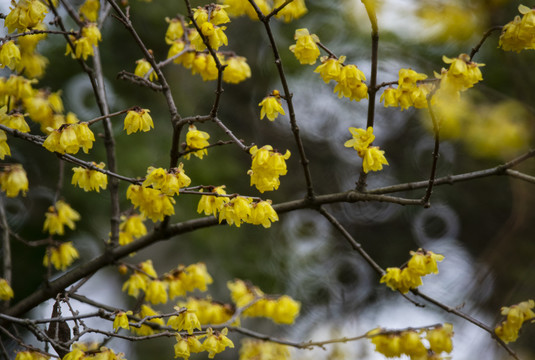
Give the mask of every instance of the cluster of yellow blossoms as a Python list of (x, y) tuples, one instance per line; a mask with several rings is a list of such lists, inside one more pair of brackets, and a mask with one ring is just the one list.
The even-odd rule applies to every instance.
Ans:
[[(248, 0), (218, 0), (227, 7), (226, 10), (230, 16), (241, 16), (246, 15), (253, 20), (258, 20), (258, 14)], [(295, 0), (288, 4), (276, 14), (275, 18), (281, 18), (287, 23), (293, 20), (301, 17), (307, 13), (307, 9), (305, 4), (305, 0)], [(284, 4), (285, 0), (276, 0), (272, 1), (268, 0), (255, 0), (256, 5), (263, 15), (269, 14), (272, 10), (276, 9)]]
[[(187, 336), (183, 337), (180, 335), (176, 335), (177, 342), (174, 347), (175, 353), (175, 358), (180, 357), (186, 360), (191, 356), (191, 353), (197, 353), (205, 351), (208, 352), (208, 358), (212, 359), (216, 354), (224, 351), (227, 347), (234, 348), (233, 342), (226, 336), (228, 333), (227, 327), (220, 331), (208, 328), (206, 334), (198, 336)], [(198, 340), (204, 338), (203, 344)]]
[[(81, 167), (76, 167), (72, 169), (74, 173), (72, 179), (71, 183), (78, 186), (86, 191), (90, 191), (94, 190), (100, 193), (100, 189), (106, 189), (108, 183), (106, 174), (99, 171)], [(106, 164), (102, 163), (97, 164), (93, 162), (92, 164), (96, 167), (103, 170)]]
[[(433, 328), (420, 330), (408, 330), (396, 332), (386, 332), (380, 328), (374, 329), (367, 333), (368, 338), (376, 346), (376, 351), (388, 357), (399, 357), (406, 355), (415, 360), (424, 359), (442, 359), (439, 355), (443, 352), (450, 353), (453, 348), (452, 342), (453, 328), (452, 324), (447, 323)], [(421, 340), (426, 339), (429, 344), (428, 349)]]
[(95, 343), (91, 344), (79, 343), (74, 343), (72, 346), (72, 350), (63, 357), (63, 360), (126, 360), (123, 353), (115, 353), (112, 349), (105, 347), (99, 347), (99, 345)]
[[(38, 78), (42, 76), (46, 67), (48, 60), (36, 51), (37, 43), (46, 37), (46, 34), (36, 34), (17, 37), (16, 41), (18, 45), (13, 41), (7, 41), (3, 43), (0, 49), (0, 68), (7, 67), (31, 78)], [(31, 30), (46, 30), (43, 21), (48, 10), (46, 5), (42, 2), (38, 0), (23, 0), (16, 2), (12, 2), (13, 6), (5, 19), (4, 25), (10, 34), (16, 30), (21, 33)]]
[(384, 151), (376, 146), (370, 146), (375, 138), (372, 127), (370, 127), (366, 130), (359, 128), (354, 128), (353, 127), (349, 128), (353, 138), (344, 143), (344, 147), (352, 147), (356, 150), (358, 154), (363, 160), (362, 166), (365, 173), (372, 171), (381, 171), (384, 165), (389, 165), (384, 155)]
[(82, 122), (73, 124), (65, 124), (56, 129), (52, 130), (43, 143), (43, 147), (52, 152), (57, 152), (61, 154), (75, 154), (82, 148), (86, 154), (93, 146), (95, 139), (93, 132), (89, 128), (88, 123)]
[(210, 135), (206, 132), (198, 130), (194, 125), (190, 125), (187, 132), (186, 137), (186, 146), (185, 150), (189, 152), (184, 157), (189, 160), (191, 154), (201, 159), (206, 155), (207, 155), (207, 151), (206, 147), (210, 145), (208, 141)]
[[(346, 97), (352, 100), (359, 101), (368, 97), (368, 89), (365, 83), (366, 79), (364, 73), (353, 64), (347, 65), (344, 64), (346, 57), (342, 56), (338, 59), (331, 56), (326, 56), (321, 58), (322, 64), (315, 69), (315, 72), (319, 73), (326, 84), (333, 80), (337, 83), (334, 89), (339, 98)], [(305, 64), (314, 65), (320, 55), (320, 51), (317, 45), (320, 41), (317, 35), (309, 33), (308, 29), (296, 29), (294, 37), (296, 44), (290, 46), (290, 49), (294, 54), (301, 64)]]
[(266, 145), (259, 149), (255, 144), (249, 151), (252, 156), (252, 162), (251, 169), (247, 172), (251, 177), (250, 186), (255, 185), (258, 190), (262, 193), (266, 191), (272, 191), (278, 189), (280, 183), (279, 176), (287, 175), (286, 161), (291, 155), (289, 151), (287, 150), (284, 155), (274, 150), (272, 146)]
[(290, 359), (290, 352), (288, 346), (283, 345), (267, 341), (263, 341), (254, 339), (243, 339), (242, 342), (239, 354), (240, 354), (239, 360), (286, 360)]
[(212, 283), (212, 279), (203, 263), (192, 264), (186, 267), (181, 266), (170, 273), (163, 276), (160, 281), (150, 259), (138, 265), (139, 271), (136, 270), (123, 285), (122, 290), (127, 292), (130, 296), (138, 297), (140, 291), (144, 291), (146, 296), (146, 300), (154, 304), (162, 303), (166, 303), (169, 298), (173, 299), (178, 296), (184, 296), (187, 292), (191, 292), (198, 288), (201, 291), (206, 291), (207, 285)]
[[(166, 43), (170, 45), (167, 58), (172, 59), (174, 63), (183, 65), (186, 69), (191, 69), (193, 74), (200, 74), (204, 81), (216, 80), (219, 74), (214, 57), (206, 51), (206, 45), (196, 28), (186, 27), (184, 20), (180, 16), (172, 19), (166, 18), (169, 25), (165, 37)], [(199, 7), (194, 10), (194, 19), (202, 34), (212, 49), (216, 52), (221, 46), (229, 44), (224, 31), (227, 28), (218, 26), (230, 22), (226, 9), (222, 6), (212, 4), (204, 7)], [(225, 66), (222, 78), (224, 82), (235, 84), (242, 82), (251, 76), (251, 70), (244, 57), (233, 55), (217, 53), (218, 61)], [(138, 63), (135, 74), (143, 77), (151, 68), (147, 62), (141, 70)]]
[[(98, 42), (101, 41), (101, 34), (99, 29), (96, 23), (90, 23), (81, 28), (81, 36), (77, 38), (77, 37), (71, 35), (69, 36), (70, 42), (66, 47), (66, 51), (65, 55), (71, 54), (72, 58), (87, 60), (87, 56), (94, 56), (94, 47), (98, 46)], [(74, 51), (72, 47), (72, 46), (74, 46)]]
[(75, 226), (74, 222), (80, 220), (80, 214), (71, 208), (68, 204), (61, 200), (58, 200), (55, 205), (49, 207), (45, 215), (46, 218), (44, 224), (43, 231), (47, 231), (51, 235), (57, 234), (58, 235), (64, 235), (65, 230), (65, 226), (69, 227), (72, 230), (74, 230)]
[(443, 68), (440, 75), (435, 73), (436, 77), (440, 79), (440, 84), (439, 97), (441, 93), (446, 93), (448, 97), (452, 94), (458, 95), (461, 91), (464, 91), (472, 87), (481, 80), (483, 80), (481, 70), (478, 68), (484, 66), (484, 64), (479, 64), (471, 61), (470, 56), (466, 54), (461, 54), (456, 58), (449, 58), (443, 55), (443, 61), (447, 64), (451, 64), (447, 70)]
[(79, 254), (75, 247), (72, 244), (72, 242), (61, 243), (61, 244), (57, 246), (52, 246), (47, 248), (45, 256), (43, 260), (43, 265), (47, 267), (52, 264), (57, 270), (64, 270), (68, 267), (78, 258), (79, 258)]
[(121, 216), (121, 222), (119, 226), (119, 245), (125, 245), (146, 234), (147, 234), (147, 229), (143, 222), (144, 218), (143, 216), (136, 214), (132, 214), (128, 216)]
[(0, 278), (0, 301), (5, 301), (10, 299), (14, 297), (14, 293), (13, 290), (7, 280), (3, 278)]
[(22, 351), (17, 353), (15, 360), (48, 360), (49, 356), (40, 353), (35, 351)]
[(516, 16), (513, 21), (510, 22), (504, 26), (499, 41), (499, 45), (503, 50), (520, 52), (522, 50), (535, 49), (535, 9), (531, 9), (524, 5), (519, 5), (518, 9), (522, 17)]
[(535, 312), (532, 310), (535, 306), (535, 301), (530, 299), (530, 300), (519, 303), (510, 307), (502, 307), (501, 310), (502, 315), (506, 316), (506, 320), (501, 322), (502, 323), (495, 328), (495, 333), (506, 343), (512, 342), (516, 341), (523, 323), (529, 320), (535, 319)]
[(132, 184), (128, 187), (126, 195), (135, 207), (140, 209), (142, 215), (150, 219), (154, 222), (163, 220), (165, 216), (169, 216), (174, 214), (174, 208), (175, 200), (171, 197), (179, 194), (180, 188), (187, 186), (191, 183), (191, 179), (187, 176), (183, 170), (183, 164), (181, 163), (178, 168), (167, 170), (160, 168), (149, 167), (147, 170), (147, 176), (142, 185), (138, 185)]
[(124, 120), (124, 130), (126, 130), (128, 135), (140, 131), (147, 132), (154, 127), (153, 121), (149, 113), (151, 110), (134, 107), (132, 110), (128, 111), (126, 116)]
[(5, 192), (7, 197), (16, 197), (20, 192), (24, 197), (28, 189), (28, 181), (26, 173), (22, 165), (18, 164), (13, 164), (9, 165), (5, 165), (1, 168), (0, 173), (0, 187), (3, 192)]
[(400, 69), (399, 72), (398, 88), (388, 87), (381, 96), (380, 101), (384, 101), (384, 107), (401, 107), (401, 110), (407, 109), (412, 106), (419, 109), (427, 107), (427, 96), (429, 93), (432, 85), (418, 82), (427, 78), (427, 75), (418, 73), (411, 69)]
[(231, 293), (232, 300), (238, 308), (247, 307), (243, 314), (244, 316), (257, 317), (265, 317), (270, 319), (279, 324), (292, 324), (299, 313), (301, 304), (290, 297), (286, 295), (281, 296), (276, 298), (271, 296), (266, 296), (258, 287), (248, 284), (241, 280), (234, 280), (236, 281), (226, 283)]
[(79, 11), (81, 21), (82, 20), (86, 20), (92, 22), (96, 22), (98, 18), (100, 7), (100, 1), (98, 0), (87, 0), (80, 6)]
[(195, 298), (193, 297), (188, 297), (186, 301), (179, 301), (178, 306), (185, 308), (191, 311), (194, 311), (198, 319), (201, 324), (221, 324), (231, 319), (234, 311), (233, 307), (229, 304), (224, 304), (216, 301), (212, 301), (210, 298), (206, 299)]
[(428, 251), (419, 248), (417, 252), (411, 251), (412, 256), (405, 267), (401, 268), (396, 267), (392, 268), (387, 268), (385, 273), (380, 280), (381, 283), (384, 283), (394, 291), (399, 291), (402, 293), (406, 293), (410, 290), (422, 285), (421, 277), (432, 273), (437, 274), (438, 270), (437, 263), (443, 260), (445, 256)]

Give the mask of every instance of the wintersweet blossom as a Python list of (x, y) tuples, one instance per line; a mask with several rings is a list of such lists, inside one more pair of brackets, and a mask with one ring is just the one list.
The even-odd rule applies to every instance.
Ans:
[(14, 293), (10, 285), (5, 278), (0, 278), (0, 301), (6, 301), (14, 297)]
[(183, 20), (177, 17), (171, 19), (167, 17), (166, 16), (165, 21), (169, 24), (166, 31), (165, 38), (166, 43), (169, 45), (173, 44), (175, 41), (181, 39), (184, 34)]
[(194, 125), (190, 125), (188, 129), (188, 133), (186, 135), (186, 151), (197, 150), (186, 154), (184, 158), (189, 159), (191, 154), (192, 154), (201, 159), (208, 153), (206, 147), (210, 146), (208, 140), (211, 136), (206, 132), (198, 130)]
[(85, 2), (81, 5), (79, 9), (80, 17), (87, 20), (91, 22), (96, 22), (98, 19), (99, 12), (100, 6), (100, 1), (98, 0), (85, 0)]
[(128, 330), (130, 328), (129, 323), (128, 316), (133, 314), (133, 312), (131, 311), (123, 312), (125, 311), (119, 311), (115, 316), (115, 318), (113, 322), (113, 327), (116, 333), (119, 329), (120, 328), (124, 328)]
[(227, 65), (223, 73), (223, 81), (229, 83), (236, 84), (241, 82), (251, 77), (251, 70), (249, 66), (245, 57), (239, 56), (233, 56), (226, 58), (224, 63)]
[(64, 228), (66, 226), (72, 230), (76, 229), (75, 228), (75, 223), (73, 222), (80, 220), (80, 214), (71, 208), (68, 204), (61, 200), (58, 200), (53, 207), (51, 205), (45, 215), (46, 218), (43, 227), (43, 231), (47, 231), (51, 235), (57, 234), (58, 235), (63, 235), (65, 231)]
[(372, 127), (368, 127), (367, 131), (359, 128), (349, 128), (353, 138), (344, 143), (344, 147), (352, 147), (356, 150), (358, 154), (363, 160), (362, 164), (363, 170), (366, 174), (370, 171), (381, 171), (384, 165), (389, 165), (384, 155), (384, 151), (375, 146), (370, 146), (375, 138)]
[(495, 329), (495, 333), (506, 343), (512, 342), (516, 341), (519, 335), (519, 332), (524, 322), (535, 318), (535, 312), (531, 309), (535, 309), (535, 301), (531, 299), (509, 307), (502, 307), (501, 310), (502, 315), (506, 316), (506, 320), (501, 322)]
[(220, 353), (226, 349), (227, 347), (234, 348), (233, 342), (226, 336), (228, 333), (227, 327), (220, 331), (214, 330), (212, 328), (208, 328), (206, 332), (206, 338), (202, 344), (205, 351), (209, 352), (208, 358), (212, 359), (218, 353)]
[[(18, 351), (16, 355), (15, 360), (48, 360), (51, 358), (50, 357), (39, 352), (35, 351)], [(64, 358), (67, 360), (69, 359)]]
[(432, 85), (421, 83), (421, 81), (426, 79), (427, 75), (420, 73), (418, 73), (411, 69), (405, 69), (403, 68), (399, 70), (398, 88), (396, 89), (390, 86), (383, 93), (380, 98), (380, 102), (384, 102), (384, 107), (395, 107), (400, 106), (402, 111), (410, 107), (421, 108), (427, 108), (427, 96), (429, 93)]
[(248, 222), (254, 225), (261, 225), (265, 228), (271, 227), (271, 223), (280, 220), (277, 214), (271, 205), (271, 200), (261, 201), (252, 204), (251, 214), (248, 220)]
[(135, 106), (132, 110), (128, 111), (124, 121), (124, 130), (126, 130), (128, 136), (132, 133), (140, 131), (147, 132), (154, 127), (153, 121), (149, 113), (151, 111), (148, 109), (143, 109)]
[(17, 46), (13, 40), (2, 43), (0, 47), (0, 68), (8, 67), (9, 69), (13, 70), (17, 67), (21, 60), (21, 54), (20, 50)]
[(198, 319), (201, 324), (221, 324), (229, 320), (232, 316), (234, 312), (230, 305), (221, 303), (210, 299), (203, 299), (191, 297), (187, 297), (187, 301), (179, 301), (178, 306), (187, 308), (189, 310), (194, 311)]
[(240, 196), (236, 196), (228, 202), (224, 204), (219, 214), (219, 224), (224, 220), (230, 225), (235, 225), (236, 227), (240, 227), (242, 223), (247, 223), (251, 214), (252, 209), (251, 207), (252, 199)]
[(453, 325), (449, 323), (442, 324), (443, 325), (427, 331), (426, 339), (429, 340), (430, 348), (434, 353), (439, 354), (442, 352), (450, 353), (453, 348), (452, 340), (453, 332)]
[(165, 216), (169, 216), (174, 214), (174, 208), (175, 200), (171, 197), (163, 193), (159, 190), (154, 189), (132, 184), (128, 187), (126, 196), (136, 208), (139, 208), (142, 214), (154, 222), (163, 220)]
[[(214, 195), (202, 195), (200, 200), (198, 204), (197, 211), (199, 214), (203, 213), (206, 215), (212, 215), (216, 216), (220, 212), (224, 205), (226, 203), (230, 201), (229, 197), (226, 197)], [(223, 185), (218, 187), (214, 187), (210, 192), (221, 195), (225, 195), (226, 191), (224, 190), (225, 186)], [(203, 192), (202, 188), (200, 192)]]
[(332, 57), (325, 56), (320, 58), (322, 64), (317, 67), (313, 72), (319, 73), (324, 82), (328, 83), (332, 80), (339, 81), (344, 62), (346, 58), (345, 56), (341, 56), (337, 59)]
[[(288, 23), (295, 19), (299, 18), (306, 14), (308, 11), (305, 4), (305, 0), (294, 0), (277, 13), (276, 18), (283, 18), (284, 22)], [(284, 4), (285, 0), (275, 0), (273, 6), (274, 8), (278, 8), (280, 6)]]
[(7, 154), (7, 156), (11, 156), (11, 152), (8, 144), (7, 143), (7, 137), (6, 133), (2, 130), (0, 130), (0, 159), (3, 160)]
[(167, 303), (168, 299), (167, 291), (165, 282), (157, 280), (150, 281), (145, 291), (145, 300), (153, 304), (163, 304)]
[(3, 167), (0, 172), (0, 186), (1, 190), (5, 193), (7, 197), (16, 197), (20, 192), (25, 197), (29, 187), (27, 176), (25, 171), (21, 164), (11, 164)]
[(180, 163), (177, 168), (173, 168), (168, 171), (162, 168), (155, 168), (151, 166), (147, 169), (147, 176), (143, 183), (143, 187), (153, 186), (151, 187), (154, 189), (160, 190), (164, 195), (171, 196), (178, 195), (180, 188), (190, 186), (191, 180), (185, 173), (183, 169), (183, 163)]
[(380, 147), (373, 146), (365, 149), (362, 156), (363, 160), (363, 170), (366, 174), (370, 171), (379, 171), (383, 169), (383, 165), (389, 165), (389, 164), (384, 155), (385, 151), (378, 148)]
[(11, 10), (4, 20), (4, 26), (7, 27), (9, 34), (15, 30), (18, 30), (23, 33), (26, 29), (35, 27), (43, 21), (48, 10), (45, 4), (38, 0), (21, 0), (17, 2), (13, 2), (14, 7), (9, 9)]
[(499, 47), (506, 51), (514, 51), (519, 52), (522, 50), (535, 49), (535, 9), (532, 9), (524, 5), (519, 5), (518, 9), (522, 17), (516, 16), (513, 21), (510, 22), (503, 27), (499, 42)]
[[(187, 331), (189, 335), (192, 335), (195, 328), (196, 329), (201, 330), (201, 324), (196, 314), (196, 312), (189, 309), (185, 311), (181, 311), (179, 315), (174, 315), (169, 318), (167, 322), (167, 325), (178, 331), (185, 330)], [(175, 310), (180, 311), (180, 307), (175, 307)]]
[[(80, 167), (76, 167), (72, 169), (74, 173), (72, 179), (71, 183), (87, 191), (95, 190), (96, 192), (100, 192), (100, 189), (106, 189), (108, 181), (106, 174), (96, 170)], [(105, 165), (103, 162), (97, 164), (93, 162), (92, 164), (96, 167), (100, 169), (104, 169)]]
[(352, 147), (359, 152), (363, 151), (371, 145), (375, 138), (375, 136), (373, 133), (373, 127), (368, 127), (366, 130), (359, 128), (350, 127), (349, 130), (352, 135), (352, 139), (349, 140), (344, 143), (344, 147)]
[(43, 265), (49, 267), (47, 266), (52, 265), (58, 270), (64, 270), (68, 267), (78, 258), (79, 258), (79, 254), (75, 247), (72, 244), (72, 242), (67, 242), (60, 245), (47, 248), (46, 254), (43, 260)]
[(83, 27), (81, 31), (81, 37), (77, 38), (70, 36), (71, 41), (74, 47), (74, 51), (69, 43), (66, 46), (66, 51), (65, 55), (71, 54), (73, 58), (87, 60), (88, 56), (94, 56), (94, 47), (98, 46), (98, 42), (101, 41), (101, 34), (99, 29), (96, 23), (90, 23)]
[(290, 51), (292, 51), (301, 64), (307, 64), (312, 65), (316, 63), (316, 61), (320, 54), (320, 51), (317, 44), (320, 42), (319, 38), (314, 34), (311, 35), (306, 27), (295, 31), (294, 39), (296, 40), (296, 44), (290, 46)]
[(81, 122), (74, 124), (64, 124), (58, 129), (51, 131), (50, 133), (43, 143), (43, 147), (52, 152), (57, 152), (61, 154), (67, 153), (70, 154), (76, 154), (81, 147), (86, 154), (93, 147), (93, 143), (95, 140), (94, 134), (89, 128), (87, 122)]
[(364, 82), (366, 79), (364, 73), (354, 65), (350, 64), (342, 67), (339, 77), (335, 86), (334, 91), (338, 96), (339, 98), (346, 97), (352, 101), (353, 100), (359, 101), (365, 98), (368, 98), (368, 90), (367, 86)]
[(273, 90), (273, 92), (262, 100), (258, 105), (261, 107), (261, 112), (260, 119), (262, 119), (266, 116), (270, 121), (274, 121), (278, 116), (280, 114), (285, 116), (285, 113), (280, 100), (281, 96), (278, 90)]
[[(141, 311), (135, 315), (139, 318), (154, 317), (147, 321), (147, 322), (162, 326), (165, 326), (164, 322), (162, 318), (158, 317), (160, 314), (149, 306), (145, 304), (141, 305)], [(154, 329), (148, 325), (142, 324), (140, 328), (135, 327), (131, 327), (130, 330), (136, 334), (142, 336), (151, 335), (155, 333)]]
[(136, 67), (134, 71), (135, 75), (143, 78), (151, 71), (149, 76), (148, 77), (150, 81), (157, 80), (158, 78), (157, 74), (156, 73), (152, 68), (149, 62), (145, 59), (140, 59), (136, 61)]
[(143, 222), (144, 217), (137, 214), (133, 214), (129, 216), (121, 216), (121, 222), (119, 225), (119, 245), (125, 245), (142, 236), (147, 234), (147, 229)]
[(280, 182), (279, 177), (287, 174), (286, 160), (290, 157), (291, 153), (287, 150), (284, 155), (274, 150), (271, 145), (266, 145), (259, 149), (255, 144), (249, 151), (252, 157), (252, 162), (251, 169), (247, 172), (251, 177), (250, 186), (255, 185), (258, 190), (262, 193), (266, 191), (272, 191), (278, 189)]

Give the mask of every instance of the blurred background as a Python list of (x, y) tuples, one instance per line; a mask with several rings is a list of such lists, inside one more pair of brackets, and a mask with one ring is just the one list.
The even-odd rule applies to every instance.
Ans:
[[(335, 337), (360, 335), (377, 326), (392, 329), (452, 322), (455, 328), (453, 359), (505, 359), (508, 355), (484, 331), (429, 304), (421, 310), (387, 288), (330, 224), (315, 211), (305, 210), (285, 214), (268, 230), (247, 224), (240, 228), (220, 226), (181, 235), (139, 252), (127, 261), (137, 263), (151, 258), (159, 275), (179, 265), (204, 261), (215, 282), (208, 289), (213, 299), (230, 302), (226, 282), (238, 278), (250, 281), (267, 293), (288, 294), (302, 303), (301, 315), (293, 326), (276, 326), (267, 319), (245, 319), (243, 326), (296, 341), (321, 340)], [(423, 278), (422, 292), (475, 317), (493, 328), (501, 319), (499, 308), (535, 297), (534, 185), (507, 177), (492, 177), (434, 188), (430, 209), (375, 203), (334, 204), (327, 207), (383, 268), (399, 266), (409, 259), (409, 251), (422, 247), (445, 256), (437, 274)], [(355, 64), (370, 77), (370, 25), (360, 0), (308, 0), (308, 15), (287, 24), (277, 20), (271, 23), (287, 73), (317, 195), (353, 189), (362, 165), (355, 151), (342, 146), (350, 137), (347, 127), (365, 127), (368, 101), (352, 102), (333, 95), (333, 84), (325, 84), (311, 66), (300, 64), (289, 50), (295, 29), (307, 27), (335, 54), (348, 56), (346, 62)], [(462, 95), (462, 101), (447, 110), (437, 177), (490, 168), (511, 159), (533, 146), (535, 79), (533, 51), (514, 53), (498, 49), (498, 31), (486, 41), (473, 61), (486, 64), (482, 69), (484, 81)], [(271, 145), (282, 152), (293, 152), (278, 192), (260, 194), (249, 185), (250, 157), (231, 145), (216, 147), (202, 160), (193, 157), (183, 165), (194, 185), (226, 185), (227, 192), (269, 198), (275, 203), (304, 197), (305, 185), (287, 115), (274, 121), (260, 120), (258, 103), (274, 89), (282, 90), (263, 25), (244, 17), (227, 24), (228, 49), (247, 58), (253, 77), (237, 85), (226, 84), (218, 117), (246, 144)], [(410, 68), (431, 77), (443, 67), (442, 56), (454, 57), (471, 51), (488, 28), (508, 23), (518, 14), (519, 1), (490, 0), (383, 0), (378, 11), (380, 33), (378, 82), (397, 81), (399, 68)], [(101, 53), (112, 112), (135, 106), (150, 109), (156, 128), (148, 133), (125, 135), (121, 116), (113, 120), (120, 174), (130, 177), (145, 176), (147, 166), (167, 167), (171, 141), (169, 115), (162, 95), (116, 78), (121, 70), (133, 72), (141, 52), (122, 25), (112, 17), (104, 24)], [(368, 189), (426, 179), (430, 169), (433, 140), (426, 110), (387, 108), (378, 103), (375, 125), (376, 140), (391, 165), (368, 176)], [(28, 197), (6, 200), (10, 225), (26, 239), (41, 239), (45, 211), (50, 206), (58, 179), (58, 161), (54, 155), (16, 139), (10, 140), (14, 160), (23, 164), (31, 183)], [(66, 56), (64, 38), (51, 36), (38, 48), (49, 60), (48, 70), (37, 86), (60, 90), (67, 110), (75, 112), (81, 120), (89, 120), (99, 115), (89, 82), (76, 61)], [(66, 165), (62, 195), (82, 216), (76, 232), (68, 232), (65, 238), (75, 243), (84, 262), (100, 254), (109, 235), (108, 193), (86, 193), (70, 185), (71, 165)], [(150, 3), (131, 0), (131, 19), (143, 40), (159, 60), (166, 59), (168, 47), (163, 39), (167, 28), (164, 18), (186, 13), (183, 1), (154, 0)], [(182, 116), (210, 113), (216, 82), (206, 82), (177, 64), (164, 69)], [(47, 271), (41, 264), (44, 248), (28, 248), (13, 242), (15, 303), (38, 287)], [(121, 308), (132, 307), (135, 300), (120, 292), (126, 278), (111, 267), (98, 272), (79, 292)], [(294, 359), (383, 359), (366, 340), (308, 351), (293, 351)], [(128, 359), (173, 358), (173, 338), (131, 344), (113, 339), (107, 346), (124, 353)], [(535, 325), (525, 325), (518, 341), (511, 346), (522, 359), (535, 359)], [(180, 195), (172, 222), (200, 217), (196, 212), (198, 196)], [(103, 141), (99, 137), (91, 154), (77, 154), (85, 160), (105, 161)], [(197, 124), (198, 129), (210, 133), (212, 142), (227, 137), (214, 123)], [(31, 313), (36, 317), (50, 316), (51, 304), (46, 304)], [(531, 159), (516, 169), (534, 175), (535, 164)], [(236, 348), (217, 355), (217, 359), (237, 359)], [(131, 207), (124, 194), (128, 184), (121, 183), (122, 210)], [(414, 198), (423, 196), (422, 189), (397, 195)], [(9, 2), (3, 1), (1, 11), (7, 14)], [(240, 336), (232, 333), (231, 339), (238, 345)], [(206, 4), (200, 1), (191, 1), (195, 7)]]

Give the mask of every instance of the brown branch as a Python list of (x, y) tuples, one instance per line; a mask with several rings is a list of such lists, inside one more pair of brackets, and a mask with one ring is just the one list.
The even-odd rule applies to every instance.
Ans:
[(429, 178), (428, 186), (425, 194), (422, 200), (424, 207), (430, 207), (429, 201), (431, 196), (434, 182), (435, 181), (436, 171), (439, 155), (440, 138), (439, 133), (439, 127), (438, 122), (434, 113), (430, 99), (432, 96), (431, 94), (427, 99), (428, 108), (430, 116), (432, 120), (434, 136), (434, 147), (432, 157), (432, 163), (431, 170)]
[[(0, 198), (0, 227), (2, 230), (1, 238), (2, 250), (2, 272), (0, 273), (0, 277), (6, 280), (9, 285), (12, 286), (12, 256), (10, 242), (10, 229), (7, 221), (4, 204), (4, 198), (3, 194)], [(5, 301), (0, 301), (0, 310), (2, 310), (9, 305), (9, 300)]]
[(485, 41), (493, 32), (498, 30), (502, 30), (503, 26), (496, 26), (491, 28), (484, 33), (482, 38), (478, 44), (473, 48), (472, 49), (470, 53), (470, 60), (474, 59), (473, 58), (477, 53), (478, 52)]

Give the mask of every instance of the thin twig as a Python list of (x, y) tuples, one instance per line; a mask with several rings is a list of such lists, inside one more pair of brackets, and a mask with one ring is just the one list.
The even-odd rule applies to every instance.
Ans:
[(432, 162), (428, 186), (425, 194), (422, 200), (424, 207), (429, 207), (430, 205), (429, 201), (431, 196), (434, 182), (435, 181), (436, 171), (439, 155), (440, 138), (439, 133), (439, 126), (438, 121), (433, 110), (432, 105), (430, 99), (432, 95), (427, 98), (427, 100), (429, 113), (432, 121), (433, 126), (434, 138), (434, 147), (432, 157)]
[[(1, 240), (2, 246), (2, 271), (0, 275), (4, 279), (5, 279), (10, 286), (12, 285), (12, 256), (10, 242), (10, 229), (8, 224), (5, 210), (4, 205), (4, 196), (3, 193), (0, 197), (0, 226), (2, 230)], [(0, 301), (0, 310), (2, 310), (9, 305), (9, 300), (4, 301)]]
[(508, 169), (504, 172), (508, 175), (512, 177), (526, 181), (535, 184), (535, 177), (533, 176), (528, 175), (521, 172), (509, 169)]
[(479, 43), (473, 48), (472, 49), (470, 53), (470, 60), (473, 60), (473, 58), (477, 53), (478, 52), (485, 41), (493, 32), (498, 30), (502, 30), (503, 26), (495, 26), (486, 31), (483, 36)]

